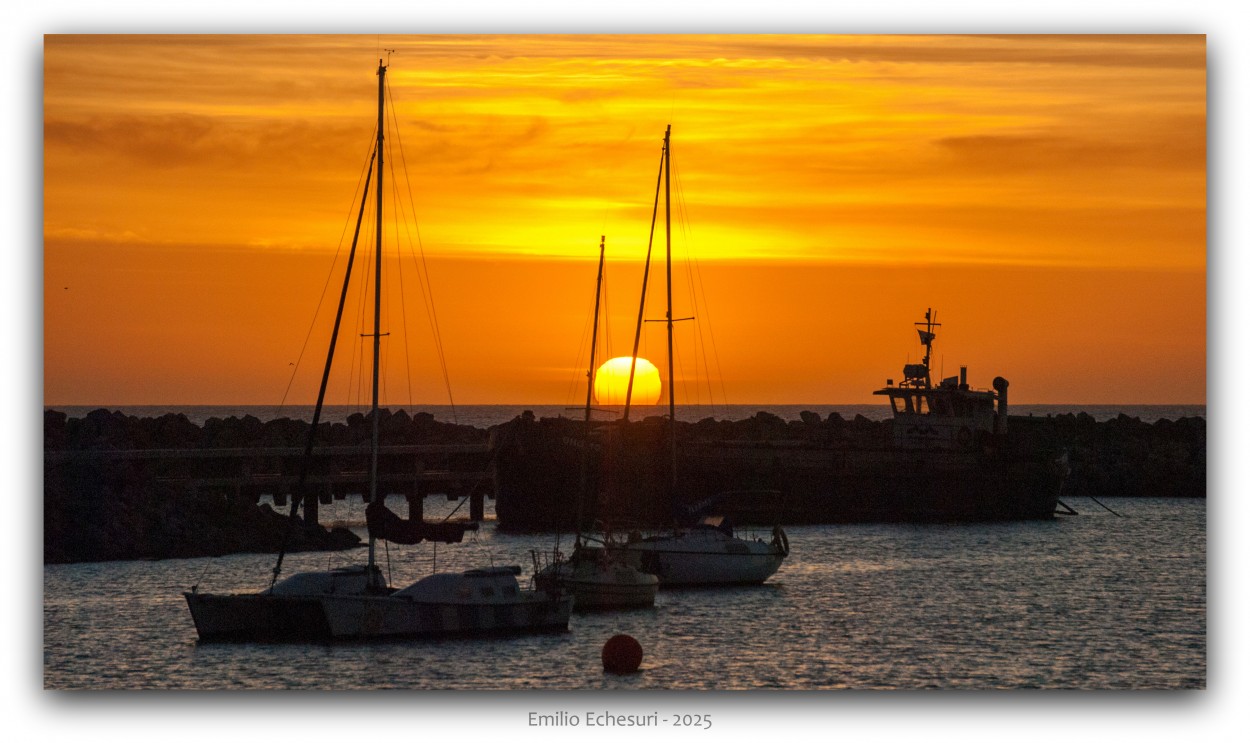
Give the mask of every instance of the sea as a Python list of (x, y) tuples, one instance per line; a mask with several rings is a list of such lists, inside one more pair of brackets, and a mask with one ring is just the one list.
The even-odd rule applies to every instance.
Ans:
[[(1207, 688), (1207, 501), (1124, 497), (1064, 500), (1079, 513), (1046, 521), (978, 524), (850, 524), (789, 527), (791, 553), (775, 576), (759, 587), (662, 590), (653, 609), (574, 614), (567, 632), (529, 636), (336, 644), (198, 643), (183, 591), (250, 592), (267, 586), (275, 556), (248, 553), (208, 558), (43, 565), (42, 676), (46, 690), (103, 690), (424, 692), (400, 698), (421, 704), (422, 714), (454, 730), (470, 719), (518, 739), (560, 739), (563, 733), (612, 739), (624, 730), (586, 729), (589, 714), (652, 716), (682, 740), (714, 731), (747, 730), (772, 713), (792, 720), (810, 713), (823, 726), (834, 708), (849, 721), (874, 705), (855, 692), (916, 692), (938, 690), (1203, 690)], [(384, 546), (378, 559), (394, 585), (404, 585), (429, 573), (495, 565), (520, 565), (529, 576), (534, 553), (569, 545), (569, 534), (507, 534), (495, 530), (490, 500), (482, 529), (457, 545)], [(1148, 421), (1205, 415), (1205, 406), (1017, 405), (1012, 414), (1040, 416), (1084, 412), (1102, 421), (1122, 414)], [(884, 405), (772, 405), (677, 411), (683, 419), (750, 417), (761, 411), (796, 420), (800, 412), (885, 418)], [(180, 412), (194, 422), (232, 416), (311, 418), (311, 408), (228, 406), (108, 407), (138, 417)], [(540, 417), (580, 414), (562, 406), (422, 406), (438, 419), (482, 427), (502, 423), (528, 410)], [(604, 642), (616, 634), (629, 634), (644, 647), (641, 669), (630, 675), (607, 674), (600, 663)], [(364, 548), (344, 552), (288, 554), (283, 574), (364, 562)], [(363, 505), (350, 499), (322, 507), (322, 520), (364, 533)], [(458, 505), (433, 496), (423, 506), (433, 520)], [(810, 695), (776, 697), (776, 692), (842, 693), (810, 708)], [(102, 406), (49, 406), (75, 417)], [(488, 697), (424, 696), (425, 692), (488, 692)], [(359, 409), (334, 407), (324, 417), (341, 421)], [(387, 505), (403, 515), (407, 504), (394, 496)], [(881, 718), (867, 729), (885, 730), (893, 723)], [(1039, 739), (1023, 730), (1013, 740)]]
[[(60, 411), (71, 418), (80, 418), (100, 408), (137, 417), (157, 417), (168, 414), (185, 415), (191, 423), (202, 425), (207, 419), (252, 416), (264, 421), (282, 418), (311, 421), (315, 408), (311, 405), (262, 406), (257, 405), (48, 405), (44, 409)], [(677, 420), (694, 422), (708, 418), (720, 420), (742, 420), (763, 412), (778, 416), (786, 420), (798, 420), (801, 412), (810, 411), (824, 418), (834, 412), (849, 420), (860, 414), (871, 420), (885, 420), (893, 415), (887, 403), (872, 404), (782, 404), (680, 405), (675, 407)], [(393, 411), (404, 410), (411, 414), (419, 412), (430, 413), (436, 420), (483, 428), (504, 423), (528, 411), (540, 418), (561, 416), (582, 419), (585, 405), (419, 405), (415, 406), (393, 405), (388, 407)], [(1010, 415), (1041, 416), (1084, 413), (1101, 422), (1123, 414), (1150, 423), (1163, 419), (1173, 420), (1183, 417), (1205, 417), (1206, 405), (1122, 405), (1022, 404), (1010, 406)], [(355, 405), (328, 405), (323, 408), (322, 421), (343, 423), (350, 415), (367, 413), (369, 408)], [(641, 420), (649, 416), (668, 416), (667, 406), (634, 406), (631, 410), (631, 420)], [(593, 409), (592, 417), (612, 419), (619, 416), (620, 409)]]
[[(776, 575), (760, 587), (663, 590), (652, 609), (574, 615), (566, 633), (519, 637), (319, 645), (283, 644), (200, 644), (182, 595), (183, 591), (257, 591), (269, 583), (274, 555), (245, 554), (208, 558), (45, 565), (44, 570), (44, 684), (47, 689), (316, 690), (727, 690), (1102, 689), (1203, 689), (1206, 681), (1205, 501), (1108, 497), (1097, 503), (1073, 497), (1069, 502), (1080, 514), (1042, 522), (931, 525), (883, 524), (804, 526), (787, 528), (792, 552)], [(388, 546), (379, 561), (394, 585), (405, 585), (431, 572), (514, 564), (530, 569), (532, 551), (552, 550), (559, 534), (500, 534), (488, 524), (460, 545)], [(640, 672), (623, 676), (603, 673), (600, 655), (605, 640), (621, 632), (637, 638), (645, 652)], [(349, 552), (288, 554), (283, 563), (284, 574), (363, 562), (364, 548)], [(338, 502), (322, 512), (326, 521), (352, 522), (348, 507)], [(427, 499), (426, 518), (437, 518), (437, 498)]]

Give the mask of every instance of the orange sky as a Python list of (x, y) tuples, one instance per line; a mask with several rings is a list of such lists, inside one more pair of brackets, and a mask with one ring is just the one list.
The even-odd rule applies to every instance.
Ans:
[[(417, 226), (405, 228), (389, 279), (386, 403), (446, 403), (417, 274), (423, 250), (456, 403), (577, 403), (600, 234), (607, 234), (609, 333), (604, 351), (628, 353), (663, 130), (673, 124), (675, 315), (700, 318), (678, 327), (680, 399), (740, 403), (858, 403), (920, 353), (912, 325), (932, 305), (943, 323), (934, 358), (948, 376), (966, 363), (974, 387), (1005, 375), (1018, 403), (1204, 403), (1206, 398), (1206, 51), (1203, 37), (738, 36), (198, 37), (49, 36), (45, 45), (44, 295), (46, 404), (275, 404), (281, 400), (312, 320), (344, 232), (375, 124), (378, 48), (396, 48), (388, 76), (398, 119), (387, 183), (416, 204)], [(331, 287), (288, 401), (312, 402), (336, 289)], [(362, 392), (349, 375), (362, 326), (353, 308), (330, 401), (354, 402)], [(663, 367), (662, 325), (648, 326), (643, 354)]]

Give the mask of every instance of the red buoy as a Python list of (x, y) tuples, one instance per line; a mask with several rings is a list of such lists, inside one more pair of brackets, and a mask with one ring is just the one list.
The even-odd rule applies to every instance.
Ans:
[(641, 663), (643, 656), (642, 646), (635, 638), (624, 634), (619, 634), (612, 637), (604, 644), (601, 655), (605, 672), (617, 674), (627, 674), (637, 671)]

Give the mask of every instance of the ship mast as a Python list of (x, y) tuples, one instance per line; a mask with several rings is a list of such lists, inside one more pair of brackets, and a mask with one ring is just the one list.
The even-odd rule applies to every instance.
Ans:
[(598, 268), (589, 366), (587, 374), (587, 389), (584, 419), (584, 446), (581, 461), (579, 495), (575, 527), (576, 531), (575, 546), (580, 545), (581, 542), (585, 500), (587, 495), (588, 466), (592, 396), (596, 363), (597, 338), (605, 256), (605, 236), (601, 236)]
[(668, 365), (669, 424), (671, 453), (671, 470), (670, 491), (672, 495), (676, 495), (677, 463), (677, 452), (675, 418), (675, 401), (673, 337), (672, 276), (671, 253), (671, 209), (670, 186), (671, 160), (671, 123), (666, 128), (664, 143), (664, 166), (666, 225), (666, 266), (667, 300), (666, 314)]
[[(376, 232), (374, 306), (373, 357), (371, 421), (370, 504), (375, 503), (378, 496), (379, 420), (379, 369), (381, 333), (380, 329), (382, 278), (383, 192), (384, 128), (384, 86), (386, 67), (380, 58), (378, 70), (378, 114), (376, 152)], [(375, 580), (375, 537), (370, 533), (368, 547), (368, 580), (371, 586)]]
[[(915, 322), (921, 342), (925, 349), (925, 354), (922, 362), (925, 370), (924, 387), (928, 388), (932, 386), (930, 361), (931, 361), (932, 344), (935, 338), (934, 328), (938, 327), (942, 324), (936, 322), (936, 315), (930, 307), (926, 311), (924, 322)], [(925, 329), (920, 329), (921, 325)]]
[(668, 388), (669, 410), (669, 434), (671, 454), (670, 479), (670, 495), (676, 494), (677, 468), (677, 450), (675, 420), (675, 390), (674, 383), (673, 322), (680, 320), (693, 320), (693, 317), (675, 319), (673, 315), (672, 292), (671, 217), (671, 124), (666, 127), (657, 182), (646, 262), (644, 266), (643, 287), (635, 338), (623, 420), (628, 422), (639, 340), (644, 317), (645, 303), (651, 256), (651, 249), (658, 209), (659, 193), (662, 180), (664, 192), (666, 219), (666, 315), (663, 321), (666, 325), (668, 356), (666, 384)]

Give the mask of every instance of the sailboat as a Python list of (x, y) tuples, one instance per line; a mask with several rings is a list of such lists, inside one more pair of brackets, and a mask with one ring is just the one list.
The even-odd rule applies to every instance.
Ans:
[(576, 536), (572, 554), (566, 558), (558, 557), (536, 575), (540, 579), (553, 582), (573, 595), (575, 609), (586, 610), (641, 608), (653, 606), (660, 581), (654, 574), (641, 570), (631, 554), (615, 549), (608, 535), (602, 536), (597, 546), (584, 530), (585, 509), (592, 402), (605, 255), (605, 237), (601, 237), (597, 278), (583, 429), (584, 440), (582, 449), (580, 485), (575, 525)]
[[(788, 537), (778, 524), (773, 528), (771, 541), (737, 536), (727, 520), (719, 516), (708, 516), (693, 525), (675, 528), (668, 533), (649, 536), (632, 534), (627, 542), (612, 549), (635, 559), (642, 569), (656, 574), (662, 586), (760, 584), (776, 573), (789, 553)], [(678, 488), (673, 339), (671, 214), (670, 172), (671, 168), (671, 124), (666, 128), (661, 160), (666, 216), (666, 282), (667, 288), (666, 323), (668, 351), (667, 385), (669, 412), (667, 420), (670, 454), (669, 500), (675, 501)], [(643, 289), (633, 355), (636, 359), (643, 318), (647, 273), (644, 269)], [(627, 421), (633, 382), (632, 367), (624, 412)], [(656, 205), (658, 209), (659, 185), (657, 181)], [(650, 265), (650, 248), (646, 264)]]
[[(520, 566), (506, 566), (430, 575), (402, 588), (389, 587), (375, 560), (375, 544), (378, 538), (411, 545), (425, 540), (460, 543), (466, 530), (476, 529), (476, 524), (432, 523), (403, 519), (386, 508), (378, 488), (379, 416), (379, 377), (382, 276), (382, 193), (386, 63), (379, 59), (377, 140), (375, 150), (377, 239), (375, 273), (369, 505), (365, 511), (369, 535), (367, 564), (329, 570), (297, 573), (279, 581), (282, 559), (280, 552), (269, 588), (252, 593), (232, 594), (201, 593), (196, 586), (184, 594), (200, 640), (324, 641), (567, 630), (573, 599), (555, 586), (523, 589), (518, 580)], [(305, 452), (311, 453), (322, 409), (368, 191), (367, 179), (339, 306)], [(300, 478), (290, 514), (294, 524), (301, 500), (315, 501), (315, 496), (302, 493), (306, 471)]]

